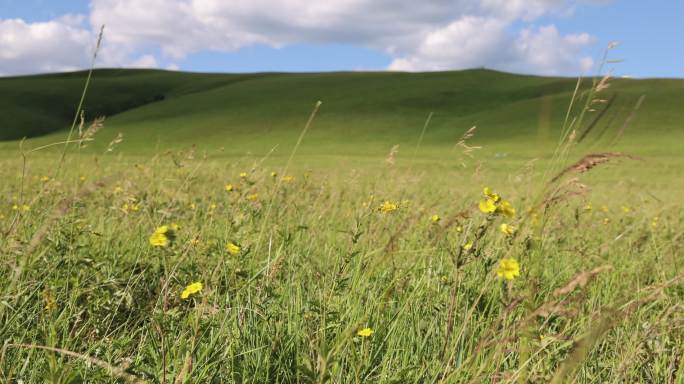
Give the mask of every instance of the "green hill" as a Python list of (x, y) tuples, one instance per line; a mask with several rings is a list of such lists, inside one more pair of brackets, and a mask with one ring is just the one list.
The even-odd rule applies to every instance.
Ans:
[[(485, 143), (495, 148), (521, 143), (527, 151), (546, 150), (556, 140), (575, 87), (576, 79), (526, 76), (483, 70), (425, 73), (410, 73), (204, 74), (142, 70), (96, 70), (86, 100), (85, 109), (88, 120), (103, 115), (108, 117), (96, 148), (106, 145), (119, 131), (124, 134), (123, 150), (134, 153), (156, 148), (186, 147), (195, 144), (205, 149), (225, 148), (226, 153), (265, 153), (274, 147), (287, 148), (295, 141), (315, 102), (321, 99), (324, 104), (307, 139), (306, 151), (323, 154), (333, 153), (362, 154), (385, 152), (394, 144), (414, 144), (427, 116), (434, 113), (423, 142), (426, 147), (452, 147), (465, 130), (477, 124), (475, 143)], [(601, 97), (612, 102), (603, 114), (606, 104), (597, 103), (587, 123), (600, 116), (585, 143), (609, 144), (624, 125), (638, 99), (645, 94), (645, 101), (623, 135), (622, 146), (650, 151), (675, 152), (684, 135), (684, 108), (684, 80), (637, 80), (615, 79)], [(76, 73), (0, 78), (0, 148), (16, 147), (16, 140), (27, 137), (37, 144), (61, 140), (72, 120), (87, 73)], [(590, 87), (588, 78), (580, 89)]]

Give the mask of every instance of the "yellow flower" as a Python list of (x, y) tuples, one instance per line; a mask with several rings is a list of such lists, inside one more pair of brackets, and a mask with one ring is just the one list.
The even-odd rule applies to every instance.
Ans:
[(157, 228), (153, 234), (149, 238), (149, 242), (152, 246), (157, 247), (168, 247), (175, 238), (175, 232), (181, 228), (175, 223), (170, 226), (166, 225), (163, 225)]
[(278, 174), (276, 173), (278, 172), (272, 171), (270, 175), (271, 175), (272, 178), (276, 178)]
[(395, 211), (399, 209), (399, 205), (396, 203), (389, 201), (385, 201), (378, 207), (378, 211), (382, 213), (390, 213)]
[(181, 299), (187, 299), (192, 295), (200, 292), (203, 288), (203, 286), (201, 282), (195, 282), (185, 287), (185, 288), (180, 295)]
[(658, 225), (659, 218), (657, 216), (653, 218), (651, 224), (652, 228), (656, 228)]
[(603, 219), (603, 224), (606, 225), (610, 223), (610, 219), (606, 217), (606, 218)]
[(258, 199), (258, 194), (254, 193), (254, 194), (247, 195), (246, 198), (251, 201), (257, 201)]
[(492, 213), (496, 211), (496, 205), (495, 205), (493, 200), (488, 198), (488, 199), (480, 201), (479, 206), (480, 211), (484, 213)]
[(190, 203), (189, 207), (191, 210), (195, 210), (197, 207), (195, 203)]
[(85, 176), (80, 176), (79, 179), (82, 183), (83, 182), (86, 180)]
[(225, 185), (225, 190), (228, 192), (232, 192), (234, 190), (234, 186), (231, 184), (229, 183)]
[(230, 255), (235, 256), (239, 254), (241, 250), (241, 247), (236, 244), (232, 242), (228, 242), (225, 247), (226, 250)]
[(506, 216), (512, 218), (515, 216), (516, 210), (511, 205), (508, 201), (502, 201), (498, 207), (497, 206), (497, 211), (502, 213)]
[(116, 186), (113, 191), (115, 193), (119, 193), (123, 192), (123, 188), (120, 186)]
[(249, 176), (247, 172), (241, 172), (239, 175), (240, 178), (244, 179), (248, 177)]
[(42, 176), (40, 180), (41, 182), (45, 182), (44, 183), (49, 181), (51, 179), (47, 176)]
[(462, 225), (461, 227), (460, 225), (456, 227), (456, 232), (461, 233), (463, 230)]
[(289, 183), (294, 181), (295, 177), (290, 175), (287, 175), (282, 178), (283, 181)]
[(195, 246), (196, 246), (200, 244), (200, 242), (199, 238), (196, 237), (190, 240), (190, 245)]
[(622, 206), (622, 209), (624, 213), (629, 213), (631, 212), (631, 208), (626, 206)]
[(496, 270), (497, 276), (501, 278), (501, 277), (507, 280), (512, 280), (516, 277), (520, 275), (520, 267), (518, 261), (513, 258), (503, 258), (499, 263)]
[(22, 211), (28, 211), (30, 210), (30, 206), (26, 204), (19, 205), (15, 204), (12, 207), (13, 210), (17, 211), (21, 210)]
[(439, 215), (435, 214), (436, 215), (432, 215), (430, 219), (433, 223), (438, 223), (441, 219)]
[(472, 249), (473, 245), (473, 243), (474, 242), (470, 241), (468, 242), (462, 246), (463, 250), (469, 251), (468, 250)]
[(500, 231), (506, 235), (509, 236), (513, 235), (516, 230), (514, 227), (509, 225), (505, 223), (502, 223), (499, 228), (500, 228)]
[(365, 337), (369, 337), (374, 334), (374, 330), (371, 328), (366, 328), (359, 330), (357, 333), (358, 336)]
[(484, 187), (483, 190), (484, 195), (489, 199), (493, 200), (493, 202), (498, 202), (500, 198), (498, 194), (492, 191), (491, 190), (489, 187)]
[(602, 212), (607, 213), (609, 212), (609, 210), (607, 206), (602, 206), (601, 208)]
[(591, 203), (587, 203), (584, 207), (585, 208), (583, 208), (585, 212), (591, 212), (593, 209), (593, 207)]
[(163, 233), (154, 232), (149, 238), (149, 242), (152, 246), (157, 247), (167, 247), (170, 243), (170, 241), (168, 237)]

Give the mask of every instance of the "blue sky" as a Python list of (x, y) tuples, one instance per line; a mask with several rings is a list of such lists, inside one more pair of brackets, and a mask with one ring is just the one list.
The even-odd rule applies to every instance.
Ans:
[(98, 24), (106, 23), (105, 40), (99, 61), (100, 66), (145, 67), (218, 72), (373, 70), (438, 70), (486, 67), (516, 72), (559, 75), (574, 75), (594, 72), (603, 50), (611, 40), (621, 43), (610, 56), (625, 61), (611, 66), (617, 75), (641, 77), (684, 77), (684, 56), (679, 39), (684, 35), (684, 1), (578, 0), (565, 2), (557, 0), (428, 0), (421, 2), (398, 0), (330, 0), (327, 4), (315, 6), (304, 0), (253, 0), (254, 8), (239, 0), (0, 0), (0, 73), (5, 75), (78, 69), (86, 67)]

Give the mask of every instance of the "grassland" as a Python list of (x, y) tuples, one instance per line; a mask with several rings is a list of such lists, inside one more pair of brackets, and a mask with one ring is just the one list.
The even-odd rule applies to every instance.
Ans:
[[(483, 71), (419, 74), (305, 74), (217, 75), (98, 70), (86, 102), (87, 126), (96, 115), (109, 116), (93, 141), (33, 149), (64, 140), (83, 84), (83, 73), (2, 79), (3, 139), (26, 137), (21, 155), (16, 139), (0, 144), (0, 246), (2, 250), (0, 313), (0, 378), (5, 381), (65, 383), (91, 382), (214, 383), (232, 382), (433, 383), (684, 383), (683, 238), (681, 191), (684, 186), (681, 140), (680, 80), (615, 80), (608, 89), (586, 96), (607, 102), (581, 103), (590, 84), (580, 86), (565, 139), (559, 139), (576, 80), (522, 76)], [(316, 100), (324, 102), (307, 131), (300, 135)], [(512, 258), (519, 264), (519, 276), (501, 269)], [(606, 161), (582, 159), (586, 153), (608, 153)], [(477, 124), (474, 137), (462, 140), (465, 130)], [(647, 97), (635, 115), (631, 112), (642, 94)], [(488, 200), (500, 209), (483, 213)], [(199, 291), (186, 291), (194, 282), (203, 284)], [(486, 185), (500, 196), (483, 194)], [(111, 144), (120, 131), (124, 141)], [(502, 223), (516, 229), (504, 234)], [(516, 213), (502, 208), (509, 201)]]

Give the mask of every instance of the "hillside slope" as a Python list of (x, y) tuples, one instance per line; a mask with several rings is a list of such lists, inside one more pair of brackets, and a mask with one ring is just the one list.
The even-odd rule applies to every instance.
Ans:
[[(434, 113), (425, 138), (425, 145), (453, 145), (464, 131), (474, 125), (478, 125), (477, 140), (484, 142), (530, 143), (543, 146), (556, 140), (576, 83), (576, 79), (523, 76), (484, 70), (472, 70), (453, 72), (417, 73), (206, 74), (143, 70), (96, 70), (86, 99), (85, 108), (88, 119), (103, 115), (108, 117), (100, 146), (121, 131), (124, 135), (127, 149), (133, 151), (197, 144), (206, 148), (222, 148), (233, 152), (266, 151), (275, 146), (286, 147), (292, 144), (316, 101), (321, 99), (324, 104), (307, 139), (311, 149), (323, 153), (334, 152), (365, 153), (386, 149), (389, 145), (415, 142), (427, 116)], [(55, 141), (71, 123), (85, 78), (85, 72), (0, 79), (0, 140), (10, 141), (34, 136), (37, 143)], [(674, 143), (663, 136), (683, 138), (684, 109), (680, 108), (684, 99), (684, 80), (613, 80), (611, 86), (601, 97), (613, 101), (597, 123), (586, 142), (611, 142), (616, 132), (620, 131), (638, 99), (645, 94), (645, 101), (624, 134), (635, 145), (653, 144), (673, 149)], [(591, 121), (605, 105), (596, 103), (596, 110), (587, 122)], [(590, 85), (586, 79), (582, 90)]]

